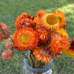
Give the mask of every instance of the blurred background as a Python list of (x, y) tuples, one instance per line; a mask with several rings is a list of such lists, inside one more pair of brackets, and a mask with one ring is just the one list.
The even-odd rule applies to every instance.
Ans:
[[(3, 22), (7, 24), (11, 30), (11, 33), (12, 35), (15, 30), (15, 20), (17, 16), (23, 12), (27, 12), (31, 14), (31, 15), (35, 15), (38, 10), (43, 9), (47, 10), (48, 11), (52, 11), (59, 10), (64, 11), (65, 14), (68, 20), (67, 23), (68, 25), (67, 30), (71, 38), (73, 38), (74, 36), (74, 0), (0, 0), (0, 22)], [(16, 51), (14, 54), (13, 59), (9, 61), (3, 61), (0, 57), (0, 74), (21, 74), (20, 71), (21, 62), (20, 64), (21, 60), (22, 62), (22, 57), (21, 57), (19, 52)], [(55, 61), (56, 62), (52, 64), (53, 74), (74, 74), (74, 59), (71, 58), (66, 56), (66, 55), (63, 54), (61, 57), (62, 58), (60, 58)], [(5, 41), (1, 42), (0, 43), (0, 54), (4, 49), (4, 45)]]

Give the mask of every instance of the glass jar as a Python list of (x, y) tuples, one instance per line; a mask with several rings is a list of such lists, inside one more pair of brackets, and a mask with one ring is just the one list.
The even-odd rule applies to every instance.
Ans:
[(22, 73), (20, 74), (52, 74), (51, 64), (49, 64), (41, 68), (34, 68), (30, 66), (27, 59), (25, 59), (23, 60), (22, 69)]

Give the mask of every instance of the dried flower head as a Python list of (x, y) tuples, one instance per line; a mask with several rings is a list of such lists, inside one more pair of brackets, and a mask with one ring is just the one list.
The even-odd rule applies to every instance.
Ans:
[(0, 23), (0, 31), (1, 29), (4, 36), (4, 38), (6, 38), (10, 37), (10, 31), (8, 26), (4, 23)]
[[(61, 53), (63, 49), (68, 49), (70, 45), (69, 38), (66, 36), (69, 36), (64, 34), (66, 33), (56, 32), (58, 33), (53, 33), (52, 36), (51, 42), (50, 47), (51, 45), (51, 50), (56, 54), (57, 54)], [(63, 32), (65, 32), (64, 30)]]
[(26, 27), (33, 27), (34, 26), (33, 21), (33, 17), (29, 15), (29, 14), (24, 12), (24, 13), (21, 14), (21, 15), (17, 17), (15, 22), (17, 30), (18, 29), (20, 29)]
[(24, 28), (26, 29), (21, 29), (15, 32), (13, 39), (14, 45), (17, 49), (18, 47), (18, 50), (22, 50), (31, 49), (36, 47), (38, 42), (38, 36), (37, 32), (30, 28)]
[(33, 53), (36, 59), (40, 61), (42, 61), (46, 63), (51, 63), (52, 59), (51, 55), (48, 55), (44, 50), (40, 48), (35, 48), (37, 49), (34, 49)]

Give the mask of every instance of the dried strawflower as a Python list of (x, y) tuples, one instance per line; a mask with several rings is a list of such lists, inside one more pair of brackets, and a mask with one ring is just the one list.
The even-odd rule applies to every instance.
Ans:
[(3, 51), (2, 54), (2, 59), (5, 60), (11, 60), (13, 56), (13, 51), (9, 49), (7, 49)]
[[(59, 28), (64, 28), (66, 24), (66, 20), (65, 16), (63, 12), (59, 12), (49, 13), (47, 11), (47, 13), (43, 11), (41, 12), (39, 12), (37, 16), (34, 18), (34, 22), (35, 22), (37, 26), (43, 26), (47, 28), (47, 29), (51, 29), (54, 30), (55, 28), (55, 30)], [(41, 14), (42, 12), (42, 16)]]
[(13, 39), (14, 45), (18, 50), (22, 50), (31, 49), (36, 47), (38, 43), (38, 35), (36, 31), (35, 31), (31, 28), (24, 28), (26, 29), (21, 29), (15, 32)]
[(4, 36), (4, 38), (6, 38), (10, 37), (10, 31), (8, 26), (4, 23), (0, 23), (0, 29), (1, 29)]
[(35, 57), (38, 61), (42, 61), (46, 63), (51, 63), (52, 59), (51, 55), (49, 55), (41, 48), (38, 48), (34, 49), (33, 53)]
[(62, 35), (59, 33), (54, 33), (51, 38), (51, 42), (50, 46), (52, 51), (56, 54), (57, 54), (61, 53), (63, 49), (68, 49), (70, 45), (69, 38), (66, 36)]
[(33, 21), (33, 17), (31, 16), (27, 13), (23, 12), (22, 14), (17, 17), (15, 22), (17, 30), (18, 29), (19, 29), (27, 27), (33, 27), (34, 26)]

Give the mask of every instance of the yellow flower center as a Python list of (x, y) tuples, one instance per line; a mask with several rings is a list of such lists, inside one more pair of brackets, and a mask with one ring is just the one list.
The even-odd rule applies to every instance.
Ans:
[(28, 43), (31, 38), (32, 37), (28, 34), (23, 34), (20, 38), (21, 42), (25, 44)]
[(47, 23), (50, 25), (54, 25), (58, 22), (58, 18), (52, 14), (53, 15), (48, 15), (47, 18)]

